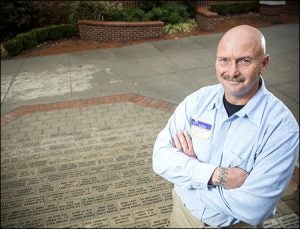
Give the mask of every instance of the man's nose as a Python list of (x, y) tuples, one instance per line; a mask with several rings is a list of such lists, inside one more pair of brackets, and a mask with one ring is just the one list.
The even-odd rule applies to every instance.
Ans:
[(228, 66), (227, 73), (228, 75), (232, 77), (238, 76), (240, 74), (237, 63), (233, 62)]

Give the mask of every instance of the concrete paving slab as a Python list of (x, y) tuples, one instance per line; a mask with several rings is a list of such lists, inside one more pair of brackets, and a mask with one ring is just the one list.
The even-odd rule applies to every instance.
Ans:
[(160, 52), (165, 53), (177, 52), (186, 51), (196, 50), (200, 48), (201, 48), (198, 44), (188, 37), (184, 38), (171, 40), (171, 43), (170, 40), (165, 40), (157, 41), (152, 43)]
[(270, 26), (261, 28), (261, 30), (264, 34), (267, 37), (271, 38), (275, 38), (279, 36), (287, 36), (287, 34), (290, 36), (289, 39), (297, 39), (298, 36), (299, 38), (299, 32), (298, 34), (299, 28), (299, 24), (297, 23), (293, 23), (291, 24), (286, 25), (282, 25)]
[(290, 52), (285, 54), (281, 54), (280, 57), (281, 58), (292, 63), (296, 65), (299, 65), (299, 49), (295, 49), (298, 51)]
[(130, 73), (129, 75), (127, 69), (133, 68), (133, 66), (137, 66), (138, 60), (122, 60), (124, 61), (119, 60), (117, 61), (109, 61), (101, 63), (102, 67), (104, 70), (103, 74), (110, 82), (110, 80), (125, 79), (130, 79), (135, 76), (132, 76)]
[[(131, 76), (126, 72), (127, 67), (132, 67), (130, 66), (126, 66), (126, 64), (122, 63), (125, 61), (107, 61), (101, 63), (101, 72), (98, 72), (98, 76), (97, 74), (94, 78), (95, 81), (98, 78), (102, 79), (100, 78), (106, 79), (102, 82), (107, 82), (122, 79), (130, 79)], [(132, 61), (133, 64), (136, 61)]]
[(116, 60), (117, 60), (117, 57), (113, 54), (112, 49), (100, 49), (102, 50), (98, 50), (86, 51), (76, 52), (68, 54), (69, 58), (69, 61), (70, 65), (75, 65), (82, 66), (88, 64), (96, 64), (107, 61)]
[(69, 63), (69, 59), (68, 54), (60, 54), (55, 56), (55, 59), (51, 56), (34, 57), (28, 58), (24, 58), (24, 59), (19, 69), (18, 73), (23, 72), (45, 71), (51, 72), (61, 68), (65, 68), (67, 67)]
[(88, 98), (95, 97), (99, 96), (100, 92), (100, 85), (97, 83), (84, 83), (76, 82), (76, 81), (72, 83), (71, 99), (72, 98), (77, 98), (75, 99), (84, 98)]
[(71, 80), (71, 84), (75, 83), (79, 83), (86, 84), (90, 83), (92, 80), (97, 81), (97, 78), (101, 83), (101, 79), (99, 79), (99, 77), (104, 70), (104, 69), (101, 64), (97, 63), (99, 64), (93, 63), (95, 64), (89, 63), (91, 64), (79, 65), (71, 65), (69, 71), (69, 75)]
[(44, 71), (37, 74), (34, 72), (23, 72), (18, 74), (15, 78), (5, 99), (5, 101), (9, 101), (14, 102), (25, 100), (36, 99), (40, 97), (52, 96), (57, 95), (62, 95), (70, 93), (70, 81), (69, 72), (65, 72), (65, 75), (61, 74), (56, 74), (52, 72), (48, 72)]
[(126, 93), (137, 93), (138, 90), (135, 82), (131, 80), (113, 79), (111, 81), (102, 83), (100, 86), (99, 91), (99, 96), (104, 96), (121, 94)]
[(279, 56), (271, 56), (269, 65), (264, 74), (265, 80), (268, 86), (269, 85), (277, 85), (290, 82), (299, 81), (299, 65), (295, 65), (295, 64), (283, 59)]
[(269, 88), (270, 93), (271, 92), (285, 104), (287, 105), (287, 106), (291, 111), (298, 122), (299, 124), (299, 102), (294, 98), (292, 98), (289, 96), (290, 94), (287, 95), (286, 92), (283, 92), (271, 86)]
[(1, 59), (1, 77), (2, 79), (2, 75), (10, 75), (15, 76), (18, 72), (21, 65), (24, 59), (15, 59), (13, 60), (5, 60), (5, 62), (4, 63)]
[(137, 88), (138, 92), (146, 96), (155, 97), (158, 93), (161, 99), (171, 102), (175, 103), (179, 103), (182, 99), (184, 97), (193, 92), (199, 88), (196, 81), (183, 72), (175, 72), (175, 73), (163, 75), (147, 77), (146, 79), (140, 79), (136, 78), (134, 82), (137, 82)]
[(278, 37), (275, 39), (270, 39), (270, 40), (267, 45), (267, 51), (270, 55), (274, 55), (286, 54), (292, 52), (296, 51), (294, 50), (299, 50), (299, 45), (298, 47), (292, 43), (287, 43), (285, 38), (283, 37)]
[(217, 34), (213, 34), (198, 36), (191, 36), (190, 39), (194, 41), (200, 45), (202, 47), (212, 50), (214, 54), (216, 52), (216, 48), (220, 39), (221, 38), (223, 33), (215, 33)]
[(184, 72), (188, 75), (198, 83), (199, 88), (206, 86), (210, 86), (209, 85), (218, 83), (218, 81), (215, 75), (215, 67), (213, 66), (211, 67), (204, 67), (200, 69), (187, 70)]
[(147, 78), (150, 76), (162, 75), (171, 73), (175, 73), (181, 69), (168, 58), (162, 55), (160, 55), (160, 56), (140, 58), (136, 60), (127, 60), (119, 62), (118, 61), (118, 66), (116, 66), (119, 70), (120, 71), (126, 73), (126, 75), (130, 78)]
[[(299, 103), (299, 86), (295, 84), (297, 81), (293, 82), (283, 83), (281, 84), (276, 86), (272, 86), (276, 89), (282, 93), (285, 94), (291, 99), (294, 100)], [(286, 93), (286, 92), (289, 92), (288, 96)]]
[(4, 73), (2, 74), (1, 75), (1, 104), (4, 100), (4, 98), (5, 98), (12, 83), (14, 78), (14, 76), (9, 74)]
[(176, 53), (166, 53), (165, 55), (174, 63), (182, 69), (184, 70), (193, 69), (198, 69), (204, 67), (210, 66), (214, 66), (215, 60), (215, 54), (214, 54), (210, 51), (204, 48), (198, 48), (200, 49), (179, 52), (181, 53), (179, 55), (176, 51)]
[(144, 44), (139, 44), (126, 46), (118, 48), (111, 49), (111, 51), (115, 56), (118, 60), (126, 60), (137, 59), (152, 56), (156, 56), (161, 55), (160, 51), (151, 43), (142, 43)]

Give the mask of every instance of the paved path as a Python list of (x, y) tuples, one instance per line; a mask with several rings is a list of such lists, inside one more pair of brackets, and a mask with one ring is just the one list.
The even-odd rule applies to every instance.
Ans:
[[(221, 34), (198, 36), (169, 41), (160, 41), (119, 48), (24, 59), (18, 58), (1, 62), (1, 227), (167, 227), (172, 204), (171, 184), (153, 173), (151, 167), (151, 157), (154, 140), (176, 106), (185, 96), (198, 88), (215, 82), (213, 62), (215, 47)], [(298, 24), (275, 26), (264, 28), (271, 55), (271, 63), (265, 78), (271, 90), (289, 106), (299, 122), (299, 48), (298, 44), (299, 32)], [(264, 227), (289, 226), (299, 227), (299, 198), (296, 192), (300, 170), (296, 169), (292, 181), (280, 202), (276, 218), (265, 222)]]
[(100, 226), (119, 227), (127, 226), (134, 227), (153, 227), (166, 226), (168, 222), (168, 216), (172, 206), (171, 184), (152, 172), (151, 163), (151, 154), (154, 140), (158, 132), (168, 118), (170, 113), (128, 102), (83, 107), (79, 109), (66, 109), (25, 115), (9, 123), (2, 128), (5, 135), (1, 140), (1, 226), (27, 227), (96, 227)]
[[(217, 82), (214, 71), (215, 53), (217, 43), (222, 34), (218, 34), (195, 36), (174, 40), (164, 40), (117, 48), (63, 54), (40, 57), (24, 58), (17, 58), (10, 60), (1, 61), (1, 111), (2, 115), (24, 105), (45, 103), (95, 97), (127, 93), (134, 93), (175, 103), (179, 103), (187, 95), (203, 86), (212, 84)], [(299, 24), (289, 24), (262, 28), (267, 41), (267, 50), (271, 56), (270, 65), (265, 74), (265, 80), (271, 91), (286, 103), (299, 121)]]

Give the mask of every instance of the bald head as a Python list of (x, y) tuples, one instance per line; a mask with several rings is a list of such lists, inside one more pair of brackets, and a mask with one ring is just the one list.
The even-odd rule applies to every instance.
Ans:
[(241, 25), (233, 28), (227, 31), (223, 36), (220, 41), (218, 45), (218, 49), (226, 44), (229, 47), (237, 49), (245, 49), (245, 47), (251, 48), (255, 50), (252, 51), (258, 52), (256, 53), (262, 55), (266, 54), (266, 44), (265, 39), (263, 35), (258, 29), (248, 25)]
[(225, 98), (232, 104), (240, 105), (245, 104), (255, 95), (259, 88), (259, 81), (269, 62), (269, 55), (266, 54), (266, 46), (263, 34), (257, 29), (251, 26), (245, 25), (241, 25), (228, 30), (222, 37), (218, 45), (216, 57), (216, 75), (224, 89)]

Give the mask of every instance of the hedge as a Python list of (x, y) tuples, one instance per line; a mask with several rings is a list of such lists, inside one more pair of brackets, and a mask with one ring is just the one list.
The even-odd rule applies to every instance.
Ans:
[(53, 25), (41, 28), (34, 29), (29, 31), (28, 32), (19, 34), (15, 37), (11, 39), (4, 42), (3, 45), (9, 56), (15, 56), (19, 54), (23, 51), (34, 47), (40, 43), (50, 40), (55, 40), (66, 37), (70, 37), (76, 34), (77, 33), (77, 29), (75, 25), (71, 24), (63, 24), (59, 25)]
[(259, 6), (259, 1), (254, 1), (250, 2), (233, 3), (227, 4), (219, 4), (211, 5), (211, 10), (214, 12), (218, 13), (219, 15), (236, 14), (252, 12), (258, 12)]

